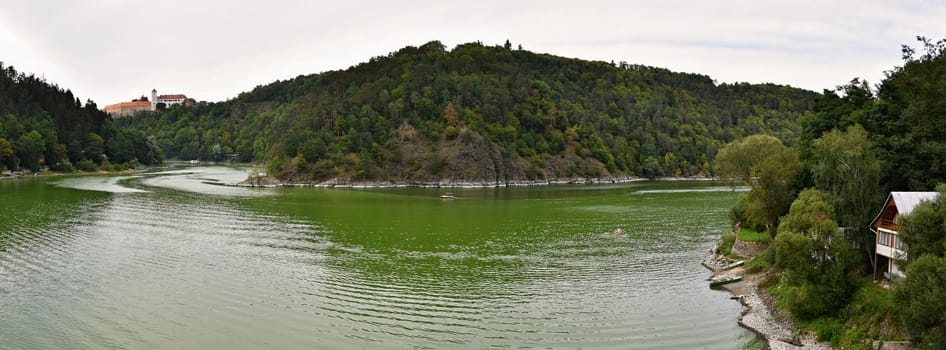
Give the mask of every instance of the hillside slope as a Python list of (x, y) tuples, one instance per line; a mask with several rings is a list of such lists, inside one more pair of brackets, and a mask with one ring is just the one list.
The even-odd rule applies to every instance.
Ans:
[(740, 136), (768, 132), (789, 143), (796, 139), (800, 118), (810, 113), (816, 93), (780, 85), (716, 84), (708, 76), (673, 72), (660, 68), (579, 60), (478, 43), (462, 44), (450, 51), (437, 41), (418, 47), (408, 47), (345, 70), (303, 76), (258, 87), (230, 101), (200, 105), (117, 120), (117, 125), (154, 135), (169, 157), (219, 159), (234, 153), (243, 161), (265, 161), (271, 173), (291, 182), (315, 182), (333, 179), (366, 181), (506, 183), (512, 181), (560, 178), (683, 175), (710, 175), (712, 158), (720, 146)]

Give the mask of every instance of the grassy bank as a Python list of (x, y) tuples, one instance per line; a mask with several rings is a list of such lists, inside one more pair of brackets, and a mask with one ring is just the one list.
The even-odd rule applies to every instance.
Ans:
[(770, 236), (767, 232), (763, 232), (757, 231), (750, 229), (744, 228), (739, 230), (739, 240), (749, 242), (770, 242)]
[[(835, 315), (827, 316), (809, 320), (794, 319), (799, 329), (814, 333), (819, 341), (829, 342), (833, 347), (840, 349), (872, 349), (872, 340), (904, 340), (906, 337), (893, 319), (893, 295), (891, 291), (875, 283), (868, 278), (864, 278), (860, 286), (853, 296), (851, 301)], [(787, 287), (780, 283), (773, 283), (763, 289), (776, 298), (778, 308), (787, 309), (787, 304), (791, 295)]]
[[(836, 349), (871, 349), (873, 340), (889, 341), (896, 340), (906, 340), (906, 336), (893, 317), (894, 307), (893, 292), (868, 277), (859, 278), (856, 289), (849, 302), (836, 312), (813, 319), (805, 319), (793, 316), (789, 316), (799, 331), (814, 334), (818, 341), (826, 342)], [(797, 288), (788, 284), (783, 271), (774, 266), (772, 247), (766, 253), (759, 257), (746, 261), (744, 273), (753, 275), (760, 274), (765, 277), (757, 279), (759, 290), (771, 295), (775, 301), (775, 306), (787, 315), (791, 315), (790, 306), (793, 298), (798, 297)], [(731, 232), (727, 232), (722, 235), (722, 240), (716, 251), (735, 259), (740, 257), (731, 256), (731, 247), (737, 237)], [(762, 236), (768, 238), (768, 234), (742, 229), (739, 240), (749, 240)], [(744, 239), (742, 234), (747, 231), (746, 235), (748, 239)]]

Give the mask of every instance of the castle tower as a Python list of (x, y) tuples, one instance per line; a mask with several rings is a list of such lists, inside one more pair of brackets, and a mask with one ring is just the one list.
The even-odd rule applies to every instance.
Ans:
[(151, 99), (151, 111), (155, 111), (156, 110), (157, 100), (157, 93), (156, 89), (154, 89), (152, 90)]

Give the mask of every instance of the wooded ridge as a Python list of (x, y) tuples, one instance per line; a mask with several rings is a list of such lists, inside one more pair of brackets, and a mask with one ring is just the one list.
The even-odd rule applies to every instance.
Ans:
[(118, 119), (116, 125), (153, 136), (170, 158), (213, 160), (234, 156), (243, 161), (265, 162), (269, 172), (285, 181), (301, 183), (338, 179), (359, 181), (416, 182), (442, 181), (502, 183), (527, 180), (637, 176), (644, 177), (710, 175), (716, 149), (736, 138), (759, 133), (773, 134), (790, 145), (798, 136), (800, 118), (810, 114), (817, 93), (775, 84), (716, 84), (710, 77), (645, 66), (573, 59), (515, 49), (510, 45), (490, 46), (470, 42), (449, 50), (435, 40), (419, 47), (408, 47), (344, 70), (303, 76), (258, 87), (231, 100)]

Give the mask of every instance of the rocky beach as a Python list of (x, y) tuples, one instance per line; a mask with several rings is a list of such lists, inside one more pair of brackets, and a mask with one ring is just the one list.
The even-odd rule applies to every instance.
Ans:
[(732, 263), (731, 259), (711, 253), (703, 262), (704, 266), (713, 272), (713, 277), (725, 274), (734, 274), (744, 277), (741, 281), (725, 285), (721, 287), (733, 294), (733, 298), (741, 302), (744, 306), (744, 311), (738, 322), (742, 326), (754, 332), (763, 338), (769, 349), (774, 350), (818, 349), (831, 350), (831, 345), (817, 340), (814, 334), (798, 330), (794, 325), (789, 315), (784, 311), (776, 307), (774, 298), (759, 287), (759, 283), (766, 277), (763, 273), (753, 274), (747, 273), (744, 267), (739, 267), (722, 272), (722, 267)]

